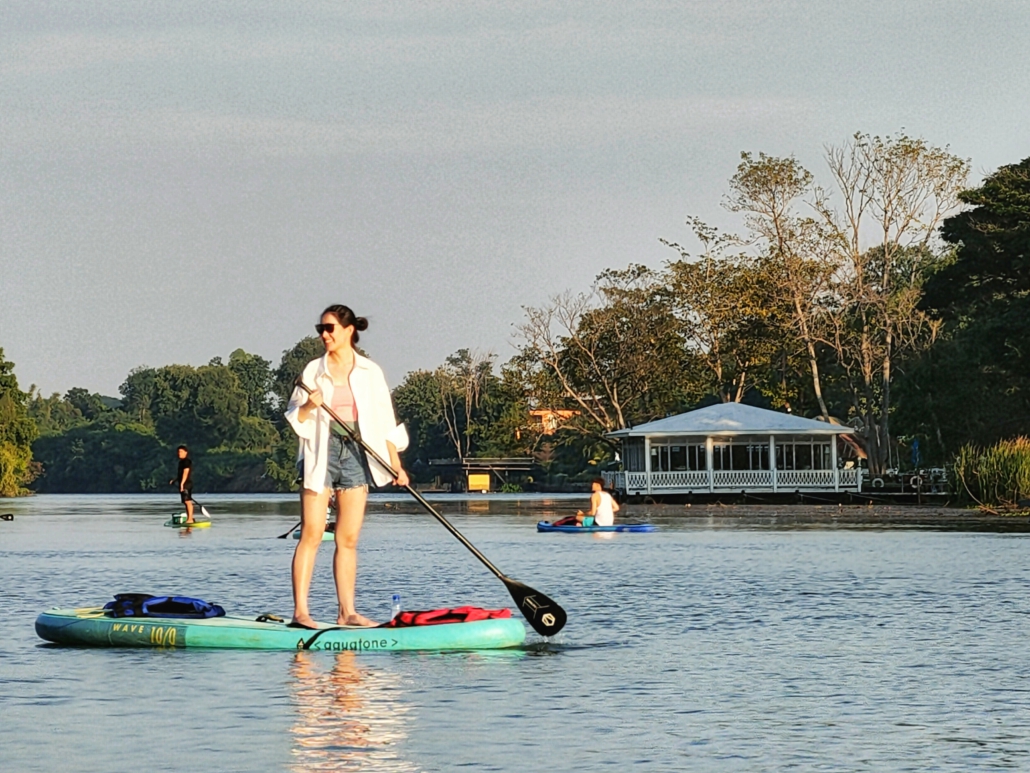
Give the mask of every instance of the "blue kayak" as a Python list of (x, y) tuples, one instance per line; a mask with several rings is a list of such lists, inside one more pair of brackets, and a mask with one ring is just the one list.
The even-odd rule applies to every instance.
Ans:
[(657, 531), (658, 527), (651, 524), (618, 524), (610, 526), (581, 526), (565, 525), (557, 526), (545, 520), (537, 523), (537, 532), (583, 533), (616, 532), (644, 533)]

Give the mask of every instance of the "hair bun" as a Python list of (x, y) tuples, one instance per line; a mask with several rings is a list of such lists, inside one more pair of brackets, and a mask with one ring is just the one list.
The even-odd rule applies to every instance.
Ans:
[(359, 331), (365, 331), (368, 327), (368, 320), (363, 317), (356, 317), (354, 323), (355, 329)]

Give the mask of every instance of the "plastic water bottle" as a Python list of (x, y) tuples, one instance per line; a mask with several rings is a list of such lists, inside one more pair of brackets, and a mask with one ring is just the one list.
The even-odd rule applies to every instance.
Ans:
[(393, 593), (391, 601), (391, 619), (396, 618), (400, 614), (401, 610), (401, 597), (399, 593)]

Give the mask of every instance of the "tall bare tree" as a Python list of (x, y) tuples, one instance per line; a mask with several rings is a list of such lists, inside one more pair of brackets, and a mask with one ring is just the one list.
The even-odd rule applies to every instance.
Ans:
[(942, 219), (958, 207), (958, 195), (968, 184), (969, 162), (922, 140), (904, 136), (880, 138), (858, 133), (842, 146), (827, 148), (826, 159), (840, 205), (834, 208), (829, 191), (817, 191), (813, 204), (829, 231), (838, 269), (834, 303), (827, 305), (833, 333), (825, 338), (845, 374), (855, 413), (860, 418), (871, 472), (880, 473), (889, 465), (891, 384), (897, 362), (925, 346), (935, 338), (940, 324), (918, 308), (924, 278), (946, 251), (937, 235)]
[(789, 325), (803, 346), (810, 372), (813, 391), (823, 418), (829, 420), (829, 411), (824, 396), (818, 349), (821, 310), (836, 266), (828, 246), (829, 234), (825, 225), (814, 217), (800, 213), (798, 208), (813, 191), (813, 176), (793, 158), (777, 158), (760, 153), (756, 159), (751, 153), (742, 153), (741, 161), (730, 183), (732, 192), (724, 205), (731, 211), (743, 214), (749, 232), (748, 241), (757, 248), (770, 295), (789, 310)]
[(433, 375), (438, 387), (439, 408), (447, 431), (447, 435), (459, 458), (470, 457), (477, 429), (476, 418), (489, 380), (493, 377), (493, 365), (494, 355), (476, 350), (461, 349), (448, 357), (444, 365), (436, 369)]

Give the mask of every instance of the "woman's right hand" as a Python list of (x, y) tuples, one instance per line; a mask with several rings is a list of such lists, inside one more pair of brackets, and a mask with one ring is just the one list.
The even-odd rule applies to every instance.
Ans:
[(309, 392), (308, 401), (299, 407), (298, 412), (298, 418), (301, 423), (308, 421), (312, 413), (318, 409), (323, 404), (322, 393), (317, 388)]
[(323, 398), (320, 389), (316, 388), (309, 393), (308, 401), (305, 406), (310, 412), (320, 407), (323, 403)]

